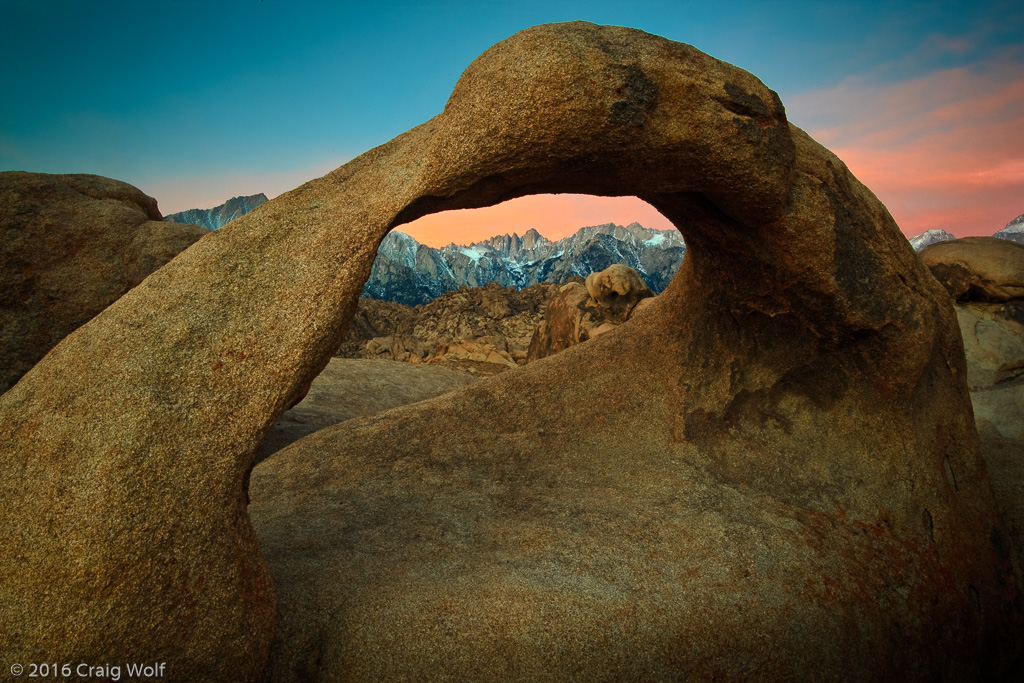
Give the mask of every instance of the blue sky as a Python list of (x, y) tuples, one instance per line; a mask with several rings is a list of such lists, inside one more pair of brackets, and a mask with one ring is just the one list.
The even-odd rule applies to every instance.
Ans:
[[(164, 213), (217, 204), (234, 195), (264, 192), (273, 196), (324, 173), (440, 112), (462, 70), (487, 47), (519, 30), (538, 23), (578, 19), (634, 27), (681, 41), (749, 70), (782, 96), (791, 120), (835, 150), (886, 203), (908, 234), (929, 227), (990, 234), (1024, 210), (1024, 134), (1024, 67), (1024, 12), (1013, 2), (834, 3), (826, 2), (461, 2), (394, 2), (386, 4), (291, 0), (0, 1), (0, 170), (97, 173), (129, 182), (157, 198)], [(976, 194), (953, 193), (939, 181), (973, 187)]]

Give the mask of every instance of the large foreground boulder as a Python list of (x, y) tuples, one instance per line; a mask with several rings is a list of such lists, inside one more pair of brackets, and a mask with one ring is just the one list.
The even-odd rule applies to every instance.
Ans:
[[(787, 122), (779, 98), (752, 76), (689, 47), (633, 30), (578, 23), (534, 27), (494, 46), (470, 65), (439, 116), (207, 236), (63, 341), (0, 400), (0, 650), (14, 661), (167, 661), (167, 680), (295, 680), (392, 679), (965, 680), (1020, 675), (1021, 592), (1009, 543), (998, 522), (968, 403), (963, 349), (952, 308), (884, 208), (837, 158)], [(246, 506), (246, 485), (259, 439), (321, 370), (339, 345), (386, 231), (432, 211), (479, 206), (541, 191), (637, 195), (654, 205), (685, 234), (688, 255), (668, 291), (626, 324), (584, 345), (432, 400), (327, 427), (268, 459), (251, 473), (252, 522)]]
[(0, 393), (6, 391), (54, 345), (209, 231), (197, 226), (163, 222), (155, 200), (127, 183), (92, 175), (55, 175), (20, 172), (1, 172), (0, 177), (0, 323)]

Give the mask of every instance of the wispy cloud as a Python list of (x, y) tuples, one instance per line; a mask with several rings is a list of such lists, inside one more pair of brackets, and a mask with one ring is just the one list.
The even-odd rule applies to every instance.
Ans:
[(879, 85), (864, 77), (850, 77), (836, 87), (788, 98), (787, 107), (791, 119), (843, 159), (856, 176), (876, 193), (889, 209), (906, 234), (915, 235), (932, 228), (942, 228), (958, 236), (977, 234), (990, 235), (1024, 211), (1024, 71), (1021, 66), (1021, 49), (1005, 50), (999, 57), (954, 68), (937, 70), (917, 78)]

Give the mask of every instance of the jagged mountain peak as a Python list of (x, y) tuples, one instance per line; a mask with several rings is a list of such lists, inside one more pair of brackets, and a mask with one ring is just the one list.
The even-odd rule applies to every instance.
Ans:
[(1024, 244), (1024, 213), (1008, 223), (1005, 227), (994, 234), (994, 237)]
[(912, 247), (915, 251), (920, 251), (927, 247), (940, 242), (954, 240), (955, 236), (941, 229), (930, 229), (923, 233), (909, 239)]
[(171, 214), (164, 217), (165, 221), (185, 223), (199, 225), (210, 230), (215, 230), (256, 208), (269, 200), (263, 192), (253, 195), (234, 197), (222, 204), (210, 209), (191, 209), (181, 212)]
[(449, 244), (439, 249), (420, 244), (407, 235), (383, 240), (371, 276), (364, 290), (364, 296), (413, 305), (427, 303), (443, 293), (464, 286), (477, 287), (493, 281), (504, 287), (524, 288), (539, 282), (563, 283), (573, 276), (585, 276), (616, 263), (627, 265), (639, 271), (653, 291), (662, 291), (681, 262), (685, 246), (677, 230), (663, 231), (646, 228), (635, 222), (625, 227), (611, 223), (582, 228), (572, 235), (553, 242), (531, 227), (521, 238), (517, 233), (498, 235), (467, 245)]

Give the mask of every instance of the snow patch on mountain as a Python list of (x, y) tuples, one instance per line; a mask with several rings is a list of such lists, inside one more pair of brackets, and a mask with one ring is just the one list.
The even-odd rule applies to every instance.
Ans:
[(940, 229), (932, 229), (921, 234), (911, 238), (909, 240), (914, 250), (918, 252), (927, 247), (937, 243), (957, 239), (952, 234)]
[(164, 217), (165, 221), (175, 222), (199, 225), (210, 230), (215, 230), (262, 205), (268, 201), (266, 194), (260, 193), (255, 195), (235, 197), (216, 207), (209, 209), (190, 209), (186, 211), (170, 214)]
[(1007, 223), (1006, 227), (996, 232), (994, 237), (1024, 244), (1024, 214)]
[(443, 293), (463, 286), (476, 287), (495, 281), (503, 287), (523, 288), (539, 282), (564, 282), (574, 276), (584, 277), (616, 263), (628, 265), (639, 271), (653, 291), (660, 292), (670, 281), (683, 257), (685, 245), (678, 230), (662, 231), (646, 228), (636, 223), (625, 226), (610, 224), (583, 227), (573, 235), (553, 242), (531, 228), (522, 237), (516, 233), (495, 236), (469, 245), (450, 244), (437, 250), (421, 244), (404, 233), (392, 231), (381, 243), (371, 276), (363, 292), (365, 296), (413, 305), (427, 303)]

